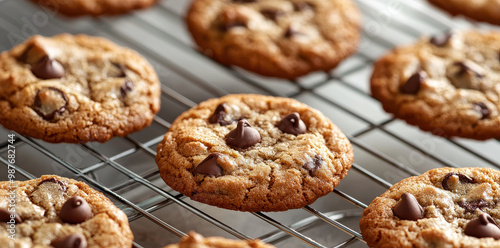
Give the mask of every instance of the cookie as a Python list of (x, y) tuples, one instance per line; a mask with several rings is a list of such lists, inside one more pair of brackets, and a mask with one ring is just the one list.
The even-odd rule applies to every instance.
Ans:
[(497, 224), (500, 220), (500, 171), (487, 168), (440, 168), (431, 170), (421, 175), (405, 179), (395, 184), (379, 197), (375, 198), (369, 206), (364, 210), (360, 223), (361, 231), (364, 239), (370, 247), (409, 247), (500, 247), (500, 229)]
[(91, 141), (105, 142), (115, 136), (124, 136), (148, 126), (152, 121), (160, 106), (160, 83), (154, 69), (145, 59), (132, 50), (118, 46), (102, 38), (80, 35), (61, 34), (50, 38), (34, 36), (11, 50), (0, 54), (0, 124), (21, 134), (55, 143), (59, 142), (80, 143)]
[(91, 16), (116, 15), (124, 14), (133, 10), (141, 9), (149, 7), (157, 2), (157, 0), (86, 0), (30, 0), (33, 2), (69, 17), (75, 17), (87, 15)]
[(250, 94), (236, 94), (208, 100), (185, 112), (176, 119), (158, 146), (156, 160), (162, 178), (169, 186), (194, 200), (227, 209), (243, 211), (282, 211), (293, 208), (300, 208), (331, 192), (345, 175), (352, 165), (353, 155), (351, 144), (341, 131), (328, 119), (318, 111), (294, 99)]
[(194, 0), (187, 14), (187, 25), (192, 36), (202, 52), (213, 59), (224, 65), (233, 65), (266, 76), (293, 79), (314, 71), (328, 71), (334, 68), (344, 59), (354, 53), (357, 48), (360, 37), (360, 13), (354, 3), (350, 0)]
[[(133, 235), (129, 227), (127, 216), (101, 193), (78, 181), (53, 175), (47, 175), (34, 180), (22, 181), (0, 181), (0, 247), (43, 247), (62, 248), (73, 247), (77, 248), (98, 247), (123, 248), (132, 246)], [(11, 239), (13, 233), (15, 237)]]
[(470, 0), (466, 1), (462, 0), (429, 0), (429, 2), (438, 7), (448, 12), (452, 15), (463, 15), (478, 21), (491, 23), (492, 24), (500, 25), (500, 0), (490, 0), (486, 1), (480, 0)]
[(374, 69), (371, 79), (371, 94), (382, 103), (384, 109), (411, 124), (416, 125), (422, 129), (446, 137), (456, 136), (481, 140), (492, 138), (500, 138), (500, 119), (499, 115), (500, 97), (500, 33), (496, 32), (464, 31), (455, 31), (429, 38), (423, 38), (413, 45), (397, 48), (375, 63)]
[(206, 238), (199, 234), (192, 231), (187, 234), (187, 236), (183, 237), (179, 243), (166, 246), (165, 248), (189, 248), (193, 247), (214, 248), (225, 248), (229, 247), (234, 248), (274, 248), (274, 246), (265, 243), (259, 240), (234, 240), (228, 239), (221, 237), (208, 237)]

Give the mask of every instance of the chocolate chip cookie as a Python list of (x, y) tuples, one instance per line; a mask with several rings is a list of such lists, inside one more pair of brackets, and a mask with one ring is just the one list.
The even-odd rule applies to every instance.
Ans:
[(194, 0), (187, 14), (187, 25), (194, 39), (204, 54), (225, 65), (233, 65), (262, 75), (275, 77), (292, 79), (319, 70), (328, 71), (334, 68), (345, 58), (355, 52), (360, 36), (360, 14), (355, 4), (350, 0)]
[(34, 36), (11, 50), (0, 54), (0, 124), (19, 133), (50, 142), (67, 142), (72, 143), (93, 141), (104, 142), (115, 136), (124, 136), (150, 125), (160, 106), (160, 84), (155, 71), (145, 59), (132, 50), (118, 46), (102, 38), (80, 35), (61, 34), (50, 38)]
[[(71, 179), (51, 175), (47, 175), (40, 178), (26, 181), (0, 182), (0, 247), (38, 247), (69, 248), (106, 247), (119, 248), (132, 247), (133, 236), (129, 226), (127, 216), (102, 194), (84, 183)], [(10, 238), (14, 232), (14, 239)]]
[(149, 7), (157, 2), (157, 0), (30, 0), (33, 2), (70, 17), (76, 17), (86, 15), (94, 16), (109, 15), (115, 15), (124, 14), (130, 11)]
[(229, 247), (234, 248), (276, 248), (273, 246), (265, 243), (259, 240), (234, 240), (228, 239), (221, 237), (206, 237), (206, 238), (199, 234), (192, 231), (187, 234), (187, 236), (183, 237), (179, 243), (166, 246), (165, 248), (189, 248), (193, 247), (216, 248), (225, 248)]
[(249, 94), (236, 94), (206, 101), (180, 115), (174, 122), (159, 145), (156, 159), (162, 178), (169, 186), (194, 200), (223, 208), (244, 211), (282, 211), (293, 208), (300, 208), (331, 192), (346, 174), (353, 162), (353, 151), (350, 143), (341, 131), (328, 119), (318, 111), (293, 99)]
[(463, 15), (478, 21), (484, 22), (488, 22), (492, 24), (500, 25), (500, 0), (490, 0), (486, 1), (482, 0), (470, 0), (466, 1), (462, 0), (429, 0), (429, 2), (453, 15)]
[(423, 38), (414, 45), (398, 48), (376, 62), (371, 81), (371, 90), (374, 97), (381, 101), (384, 109), (411, 124), (416, 125), (422, 129), (446, 137), (456, 136), (482, 140), (492, 138), (500, 138), (500, 117), (499, 113), (500, 99), (500, 33), (496, 32), (466, 31), (454, 31), (429, 38)]
[(375, 198), (364, 212), (360, 222), (360, 227), (364, 239), (370, 247), (462, 247), (500, 247), (500, 229), (498, 225), (500, 220), (500, 171), (487, 168), (442, 168), (431, 170), (419, 176), (407, 178), (396, 184), (379, 197)]

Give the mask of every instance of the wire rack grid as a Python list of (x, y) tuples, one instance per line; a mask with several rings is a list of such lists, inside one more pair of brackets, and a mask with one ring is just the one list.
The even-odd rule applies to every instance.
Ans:
[[(139, 52), (153, 64), (162, 82), (162, 108), (155, 118), (152, 125), (144, 130), (122, 138), (115, 138), (106, 143), (68, 144), (52, 144), (19, 135), (9, 130), (0, 128), (0, 164), (5, 166), (0, 171), (0, 180), (7, 180), (8, 154), (8, 134), (16, 134), (16, 179), (21, 180), (36, 178), (45, 174), (55, 174), (83, 181), (102, 192), (127, 214), (134, 234), (136, 247), (157, 247), (176, 242), (191, 229), (209, 237), (214, 235), (242, 239), (259, 238), (278, 247), (366, 247), (359, 230), (358, 223), (362, 211), (371, 201), (394, 183), (409, 176), (417, 175), (431, 168), (472, 166), (500, 168), (500, 143), (496, 140), (478, 142), (464, 139), (446, 139), (430, 135), (391, 117), (382, 110), (379, 103), (369, 95), (369, 79), (374, 61), (395, 46), (412, 43), (421, 36), (439, 34), (451, 29), (469, 28), (490, 29), (494, 27), (460, 18), (451, 18), (421, 0), (407, 1), (389, 0), (355, 0), (364, 15), (363, 36), (359, 51), (330, 73), (315, 73), (294, 81), (263, 78), (239, 69), (222, 66), (211, 61), (196, 50), (185, 28), (183, 17), (190, 1), (161, 0), (157, 6), (122, 17), (65, 19), (57, 14), (24, 1), (0, 0), (0, 51), (7, 50), (35, 33), (49, 36), (64, 32), (102, 36)], [(338, 125), (349, 138), (355, 149), (355, 162), (349, 174), (332, 193), (301, 209), (275, 213), (247, 213), (225, 210), (195, 202), (172, 190), (162, 181), (155, 163), (156, 147), (176, 116), (208, 98), (223, 96), (230, 93), (254, 93), (295, 98), (321, 111)]]

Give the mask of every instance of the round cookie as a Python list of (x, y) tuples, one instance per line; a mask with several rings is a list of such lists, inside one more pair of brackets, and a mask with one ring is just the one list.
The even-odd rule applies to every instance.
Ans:
[(206, 237), (206, 238), (199, 234), (192, 231), (187, 234), (187, 236), (183, 237), (179, 243), (177, 244), (168, 245), (163, 248), (188, 248), (192, 247), (215, 248), (229, 248), (227, 247), (236, 248), (276, 248), (273, 246), (265, 243), (259, 240), (234, 240), (228, 239), (221, 237)]
[(145, 59), (132, 50), (118, 46), (102, 38), (80, 35), (61, 34), (50, 38), (34, 36), (11, 50), (0, 54), (0, 124), (19, 133), (52, 142), (84, 143), (90, 141), (104, 142), (115, 136), (124, 136), (150, 125), (160, 106), (160, 83), (154, 69)]
[(353, 151), (350, 143), (341, 131), (328, 119), (318, 111), (293, 99), (249, 94), (236, 94), (206, 101), (180, 115), (174, 122), (159, 145), (156, 159), (162, 178), (169, 186), (194, 200), (223, 208), (244, 211), (282, 211), (293, 208), (300, 208), (331, 192), (346, 174), (353, 162)]
[(500, 25), (500, 0), (490, 0), (486, 1), (482, 0), (429, 0), (429, 2), (453, 15), (463, 15), (478, 21), (491, 23), (492, 24)]
[[(34, 180), (22, 181), (6, 181), (0, 182), (0, 247), (22, 247), (59, 248), (76, 247), (80, 248), (95, 247), (123, 248), (132, 246), (133, 235), (129, 227), (127, 216), (101, 193), (78, 181), (53, 175), (47, 175)], [(13, 234), (11, 230), (15, 230), (15, 239), (8, 238)]]
[(355, 4), (350, 0), (194, 0), (187, 14), (187, 25), (194, 39), (204, 54), (225, 65), (234, 65), (262, 75), (283, 78), (293, 79), (317, 70), (329, 71), (334, 68), (344, 59), (354, 53), (357, 48), (360, 37), (360, 14)]
[(371, 94), (382, 103), (384, 109), (411, 124), (416, 125), (422, 129), (446, 137), (456, 136), (475, 139), (500, 138), (500, 117), (499, 113), (500, 101), (500, 33), (496, 32), (462, 31), (456, 31), (430, 38), (423, 38), (414, 45), (397, 48), (375, 63), (374, 69), (371, 79)]
[(425, 247), (500, 247), (500, 229), (497, 224), (500, 223), (500, 207), (499, 203), (500, 195), (500, 171), (487, 168), (440, 168), (431, 170), (421, 175), (405, 179), (395, 184), (379, 197), (375, 198), (364, 212), (360, 221), (360, 227), (364, 239), (370, 247), (400, 247), (404, 248)]
[(33, 2), (70, 17), (75, 17), (87, 15), (93, 16), (110, 15), (117, 15), (124, 14), (133, 10), (146, 8), (156, 3), (158, 0), (30, 0)]

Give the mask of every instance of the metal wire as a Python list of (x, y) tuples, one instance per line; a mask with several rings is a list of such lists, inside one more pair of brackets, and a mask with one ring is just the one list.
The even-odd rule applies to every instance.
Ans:
[[(256, 238), (220, 220), (215, 216), (189, 203), (186, 197), (170, 190), (165, 186), (159, 186), (153, 182), (160, 177), (157, 169), (151, 168), (138, 173), (128, 168), (123, 162), (140, 153), (153, 161), (156, 154), (155, 148), (171, 124), (172, 119), (165, 114), (159, 114), (154, 119), (154, 124), (163, 131), (146, 140), (131, 135), (122, 139), (130, 147), (109, 155), (88, 144), (72, 145), (82, 150), (98, 162), (81, 168), (56, 155), (54, 151), (38, 141), (17, 135), (18, 139), (15, 144), (20, 149), (32, 149), (40, 153), (36, 156), (46, 156), (58, 166), (69, 171), (72, 177), (85, 181), (108, 196), (118, 201), (131, 222), (145, 217), (164, 231), (180, 237), (187, 233), (177, 227), (176, 223), (169, 223), (155, 213), (170, 206), (178, 206), (231, 236), (242, 239)], [(288, 94), (281, 90), (282, 85), (268, 85), (240, 70), (211, 63), (228, 78), (233, 78), (249, 90), (265, 94), (299, 98), (311, 98), (365, 126), (348, 136), (356, 151), (363, 151), (398, 173), (408, 176), (418, 175), (422, 172), (419, 168), (400, 160), (390, 153), (364, 141), (364, 137), (374, 134), (379, 134), (402, 144), (438, 166), (456, 167), (461, 166), (447, 156), (425, 148), (391, 129), (398, 121), (389, 117), (381, 121), (373, 121), (362, 113), (355, 111), (318, 91), (324, 87), (335, 84), (358, 94), (367, 99), (373, 99), (367, 90), (354, 84), (349, 80), (349, 76), (367, 72), (376, 57), (369, 49), (361, 49), (355, 56), (359, 59), (360, 63), (336, 74), (324, 74), (312, 83), (305, 83), (300, 80), (280, 83), (291, 89)], [(350, 226), (340, 222), (346, 218), (358, 218), (370, 199), (361, 200), (360, 195), (347, 188), (341, 189), (337, 188), (330, 195), (354, 207), (331, 212), (324, 212), (312, 206), (306, 206), (301, 211), (309, 216), (289, 224), (285, 224), (270, 214), (257, 212), (252, 214), (273, 229), (257, 237), (267, 242), (278, 245), (282, 242), (292, 240), (307, 246), (318, 247), (345, 247), (362, 244), (364, 241), (356, 226)], [(71, 30), (93, 34), (103, 34), (128, 46), (150, 59), (156, 67), (166, 69), (189, 83), (189, 86), (204, 90), (203, 97), (188, 95), (169, 83), (168, 76), (162, 77), (162, 99), (178, 105), (180, 109), (186, 110), (196, 105), (198, 100), (225, 95), (232, 92), (217, 82), (206, 80), (203, 76), (179, 64), (174, 58), (162, 55), (148, 45), (120, 29), (116, 19), (104, 18), (84, 21), (82, 25), (76, 28), (57, 17), (50, 20), (51, 29), (46, 33), (56, 32), (53, 30)], [(390, 29), (416, 39), (424, 34), (443, 32), (456, 27), (456, 22), (445, 15), (438, 15), (428, 11), (429, 7), (422, 1), (397, 1), (399, 10), (406, 14), (400, 15), (394, 14), (380, 23), (381, 6), (388, 7), (391, 3), (384, 0), (356, 0), (367, 21), (363, 35), (369, 44), (377, 47), (382, 50), (388, 50), (399, 44), (395, 37), (373, 32), (368, 28), (372, 23), (386, 26)], [(138, 13), (129, 15), (130, 23), (190, 56), (203, 60), (208, 59), (179, 36), (168, 32), (161, 26), (151, 22), (145, 14)], [(8, 0), (0, 2), (0, 29), (8, 33), (19, 33), (19, 27), (25, 19), (17, 18), (2, 6), (23, 6), (14, 11), (18, 13), (31, 13), (38, 10), (33, 6)], [(490, 166), (500, 168), (500, 161), (457, 139), (444, 140), (440, 142)], [(386, 190), (394, 181), (386, 178), (364, 161), (354, 163), (352, 170), (365, 180)], [(345, 233), (346, 237), (336, 243), (326, 243), (311, 237), (307, 230), (324, 224)], [(151, 198), (135, 203), (124, 196), (124, 191), (131, 187), (143, 187), (156, 194)], [(163, 1), (152, 11), (182, 23), (183, 13), (175, 12), (171, 7), (173, 1)], [(126, 178), (112, 186), (105, 186), (101, 181), (100, 170), (111, 168)], [(37, 178), (37, 172), (25, 169), (26, 165), (16, 163), (15, 168), (19, 174), (28, 179)], [(8, 142), (0, 142), (0, 165), (10, 166), (6, 158)], [(412, 18), (434, 28), (431, 32), (407, 23), (405, 18)], [(13, 45), (4, 40), (0, 40), (0, 49), (7, 49)], [(135, 247), (144, 247), (136, 241)], [(494, 148), (498, 141), (490, 145)], [(7, 133), (12, 131), (0, 129)]]

